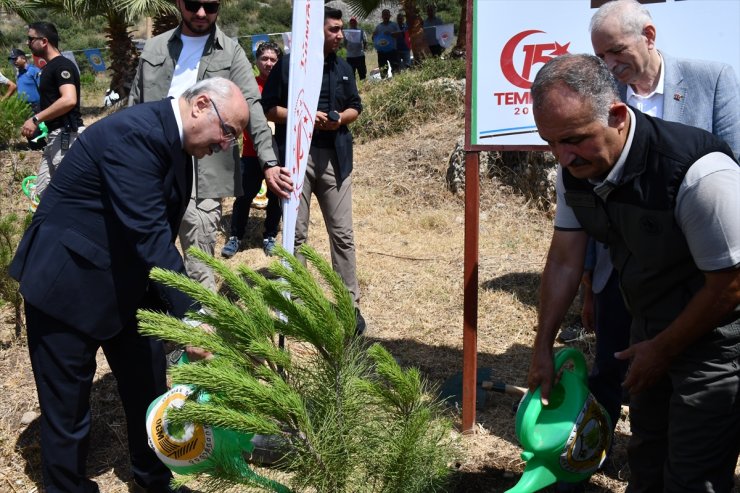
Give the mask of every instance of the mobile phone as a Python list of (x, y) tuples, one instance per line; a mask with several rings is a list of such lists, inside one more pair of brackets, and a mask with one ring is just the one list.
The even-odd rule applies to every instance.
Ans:
[(60, 136), (61, 142), (61, 150), (65, 151), (69, 150), (70, 144), (70, 132), (66, 131), (62, 131)]

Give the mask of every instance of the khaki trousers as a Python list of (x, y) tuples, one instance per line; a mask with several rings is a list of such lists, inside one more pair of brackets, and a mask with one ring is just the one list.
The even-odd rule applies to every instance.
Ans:
[(320, 148), (312, 146), (310, 150), (297, 219), (294, 244), (295, 250), (308, 240), (308, 231), (310, 216), (311, 194), (315, 195), (320, 207), (329, 237), (332, 266), (342, 279), (353, 297), (356, 306), (360, 303), (359, 287), (356, 275), (356, 262), (352, 214), (352, 181), (350, 175), (338, 184), (336, 177), (336, 171), (339, 167), (336, 151), (332, 148)]

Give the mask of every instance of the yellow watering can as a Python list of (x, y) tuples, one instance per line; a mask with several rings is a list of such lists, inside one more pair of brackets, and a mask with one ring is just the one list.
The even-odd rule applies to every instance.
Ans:
[[(542, 406), (539, 388), (525, 395), (518, 409), (516, 419), (516, 434), (524, 450), (521, 455), (526, 464), (521, 480), (507, 492), (521, 493), (538, 491), (558, 481), (575, 482), (586, 480), (600, 467), (611, 445), (611, 425), (609, 416), (588, 390), (587, 381), (587, 367), (583, 354), (575, 348), (565, 348), (556, 353), (554, 360), (555, 373), (562, 371), (560, 379), (551, 389), (548, 406)], [(573, 370), (562, 367), (569, 361), (573, 363)]]

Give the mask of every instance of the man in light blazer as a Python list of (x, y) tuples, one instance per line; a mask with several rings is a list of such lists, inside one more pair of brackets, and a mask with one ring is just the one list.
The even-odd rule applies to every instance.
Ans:
[[(719, 62), (674, 58), (656, 48), (657, 30), (647, 9), (635, 0), (614, 0), (603, 5), (592, 17), (590, 27), (592, 44), (595, 54), (604, 60), (618, 81), (620, 98), (629, 105), (649, 115), (701, 128), (713, 133), (728, 144), (737, 159), (740, 155), (740, 85), (731, 66)], [(628, 361), (617, 360), (613, 355), (629, 346), (631, 316), (626, 308), (619, 288), (618, 275), (613, 267), (606, 247), (592, 240), (590, 249), (595, 259), (595, 265), (586, 265), (584, 276), (584, 322), (587, 327), (592, 324), (597, 336), (597, 352), (589, 383), (592, 392), (610, 414), (614, 425), (619, 417), (622, 400), (622, 383), (628, 370)], [(647, 464), (652, 460), (660, 460), (660, 454), (654, 454), (655, 448), (644, 446), (641, 457), (631, 450), (631, 457), (636, 458), (638, 463)]]
[(192, 188), (192, 159), (232, 149), (249, 120), (248, 106), (237, 86), (223, 78), (212, 78), (192, 86), (178, 99), (165, 99), (120, 111), (90, 126), (65, 156), (21, 242), (10, 269), (25, 300), (29, 351), (41, 408), (41, 443), (43, 482), (47, 493), (97, 493), (97, 484), (85, 477), (91, 417), (89, 404), (97, 350), (102, 347), (117, 382), (127, 421), (129, 446), (135, 491), (166, 493), (174, 491), (169, 485), (171, 474), (148, 446), (144, 419), (148, 405), (166, 390), (163, 342), (138, 334), (136, 313), (139, 308), (160, 309), (182, 318), (194, 302), (182, 293), (150, 281), (149, 272), (154, 266), (185, 273), (184, 262), (174, 243)]

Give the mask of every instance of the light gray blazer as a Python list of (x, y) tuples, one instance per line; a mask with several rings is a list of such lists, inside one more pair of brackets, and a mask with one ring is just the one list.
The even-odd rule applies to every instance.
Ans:
[[(736, 158), (740, 160), (740, 85), (732, 67), (726, 64), (710, 61), (674, 58), (660, 50), (663, 60), (665, 72), (664, 83), (664, 108), (663, 119), (701, 128), (710, 132), (722, 139), (730, 146)], [(596, 262), (592, 278), (593, 292), (601, 292), (609, 279), (613, 268), (608, 254), (608, 250), (597, 244), (596, 251)], [(627, 86), (619, 83), (620, 98), (626, 102)]]

